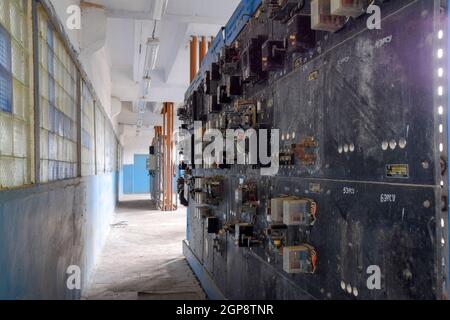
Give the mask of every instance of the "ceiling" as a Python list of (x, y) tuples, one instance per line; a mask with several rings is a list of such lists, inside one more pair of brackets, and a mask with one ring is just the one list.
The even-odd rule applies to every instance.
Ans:
[[(121, 106), (121, 111), (117, 118), (118, 124), (136, 131), (139, 136), (144, 132), (152, 131), (153, 126), (162, 124), (161, 112), (162, 102), (174, 102), (178, 104), (183, 102), (185, 92), (189, 85), (190, 66), (189, 57), (189, 42), (192, 35), (211, 37), (215, 36), (226, 23), (238, 5), (241, 0), (86, 0), (91, 3), (102, 6), (106, 15), (106, 51), (110, 62), (111, 86), (111, 95)], [(146, 42), (154, 37), (159, 39), (159, 49), (154, 69), (148, 74), (151, 80), (150, 88), (147, 94), (143, 88), (145, 83), (144, 79), (143, 48), (147, 48)]]
[(139, 73), (139, 53), (148, 38), (152, 37), (153, 32), (160, 41), (160, 45), (155, 68), (150, 75), (152, 80), (150, 90), (146, 100), (154, 102), (182, 102), (189, 83), (189, 40), (191, 35), (204, 36), (215, 36), (225, 24), (234, 11), (240, 0), (167, 0), (165, 13), (157, 23), (149, 17), (154, 17), (155, 7), (166, 0), (99, 0), (98, 3), (104, 6), (107, 14), (107, 38), (106, 43), (111, 61), (112, 95), (122, 101), (135, 103), (141, 96), (140, 78), (135, 76)]

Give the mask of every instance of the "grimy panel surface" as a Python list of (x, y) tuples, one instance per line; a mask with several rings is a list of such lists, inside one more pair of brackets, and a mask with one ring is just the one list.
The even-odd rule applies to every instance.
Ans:
[[(315, 32), (315, 46), (307, 52), (283, 54), (283, 67), (268, 73), (267, 79), (255, 82), (242, 83), (242, 96), (229, 96), (230, 100), (221, 104), (219, 113), (208, 112), (209, 97), (202, 85), (186, 98), (186, 106), (182, 113), (185, 127), (193, 131), (193, 120), (202, 119), (207, 125), (224, 131), (228, 126), (215, 120), (235, 114), (234, 104), (241, 100), (255, 101), (258, 106), (255, 128), (280, 129), (280, 152), (284, 153), (304, 139), (314, 138), (314, 163), (306, 164), (298, 158), (287, 165), (281, 165), (277, 175), (262, 176), (259, 167), (234, 165), (222, 169), (196, 165), (187, 170), (186, 178), (191, 182), (189, 211), (190, 247), (226, 297), (234, 299), (446, 299), (447, 245), (441, 244), (442, 230), (440, 225), (446, 211), (441, 202), (444, 190), (439, 185), (444, 169), (438, 148), (434, 77), (435, 28), (441, 2), (428, 0), (375, 2), (382, 8), (382, 30), (368, 30), (366, 26), (368, 15), (348, 19), (343, 29), (335, 33)], [(317, 205), (317, 221), (309, 228), (286, 226), (279, 228), (284, 248), (309, 243), (317, 253), (317, 270), (313, 273), (289, 274), (283, 271), (283, 249), (275, 248), (268, 232), (274, 228), (270, 221), (270, 199), (287, 195), (312, 199)], [(281, 41), (286, 38), (286, 21), (273, 19), (266, 0), (233, 44), (241, 57), (248, 40), (263, 35)], [(222, 177), (223, 195), (218, 203), (208, 204), (196, 202), (196, 193), (206, 191), (193, 188), (194, 181), (206, 177)], [(256, 185), (258, 206), (251, 210), (242, 206), (236, 191), (244, 184)], [(240, 222), (253, 225), (252, 246), (238, 247), (235, 229)], [(220, 67), (221, 79), (216, 84), (226, 86), (231, 75), (242, 78), (242, 59), (235, 65), (236, 70), (225, 70), (223, 61), (227, 54), (223, 54), (216, 59)], [(370, 290), (367, 285), (369, 266), (378, 266), (381, 271), (381, 289)], [(221, 229), (208, 234), (207, 217), (219, 217)], [(296, 12), (307, 16), (310, 12), (310, 0)]]

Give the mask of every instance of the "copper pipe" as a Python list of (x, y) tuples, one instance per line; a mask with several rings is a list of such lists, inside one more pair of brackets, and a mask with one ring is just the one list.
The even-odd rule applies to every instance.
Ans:
[(173, 172), (174, 168), (173, 149), (173, 128), (174, 124), (173, 119), (173, 103), (169, 103), (169, 121), (170, 125), (169, 138), (169, 151), (170, 149), (169, 158), (169, 178), (170, 176), (169, 183), (169, 187), (170, 211), (174, 210), (173, 199)]
[(163, 195), (163, 199), (162, 210), (166, 212), (166, 177), (166, 160), (165, 162), (166, 156), (166, 109), (166, 105), (164, 102), (163, 113), (163, 129), (162, 127), (163, 132), (163, 136), (162, 157), (162, 161), (161, 176)]
[(201, 39), (200, 46), (199, 62), (199, 66), (201, 66), (202, 63), (205, 56), (206, 56), (207, 48), (207, 41), (205, 36), (204, 35)]
[(214, 40), (214, 36), (213, 38), (212, 36), (208, 42), (208, 49), (210, 49)]
[(171, 163), (170, 158), (171, 160), (171, 152), (170, 148), (171, 140), (171, 121), (170, 104), (166, 102), (167, 110), (167, 137), (166, 146), (167, 150), (166, 161), (166, 190), (167, 196), (166, 211), (170, 211), (171, 209), (171, 188), (170, 190), (171, 182), (172, 178), (170, 173)]
[(164, 102), (163, 117), (164, 145), (163, 166), (162, 171), (164, 176), (163, 181), (163, 211), (172, 211), (176, 209), (176, 204), (174, 204), (173, 190), (174, 188), (173, 177), (174, 179), (174, 160), (173, 156), (174, 144), (173, 134), (174, 126), (174, 103)]
[(195, 78), (197, 71), (198, 66), (197, 65), (197, 56), (198, 40), (196, 36), (193, 36), (190, 42), (190, 82), (192, 82)]

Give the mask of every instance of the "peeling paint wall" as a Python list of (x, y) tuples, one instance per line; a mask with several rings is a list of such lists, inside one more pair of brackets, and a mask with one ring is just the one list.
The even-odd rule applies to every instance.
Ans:
[[(0, 194), (0, 299), (78, 299), (87, 286), (91, 275), (109, 232), (117, 199), (117, 183), (118, 173), (64, 181), (20, 190), (7, 191)], [(79, 266), (82, 273), (82, 290), (68, 290), (66, 285), (67, 277), (66, 270), (71, 265)]]

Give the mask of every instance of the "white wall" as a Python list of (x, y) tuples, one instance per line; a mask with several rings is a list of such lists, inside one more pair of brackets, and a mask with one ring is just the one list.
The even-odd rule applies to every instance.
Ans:
[(129, 165), (134, 163), (134, 154), (149, 154), (149, 148), (152, 142), (154, 135), (154, 128), (143, 130), (139, 136), (136, 135), (136, 129), (131, 126), (126, 126), (124, 130), (123, 139), (123, 157), (124, 165)]
[(117, 133), (117, 118), (111, 118), (111, 94), (112, 90), (111, 81), (111, 68), (110, 63), (109, 54), (105, 47), (96, 52), (92, 55), (86, 58), (83, 58), (82, 61), (84, 67), (87, 74), (106, 113), (112, 121)]

